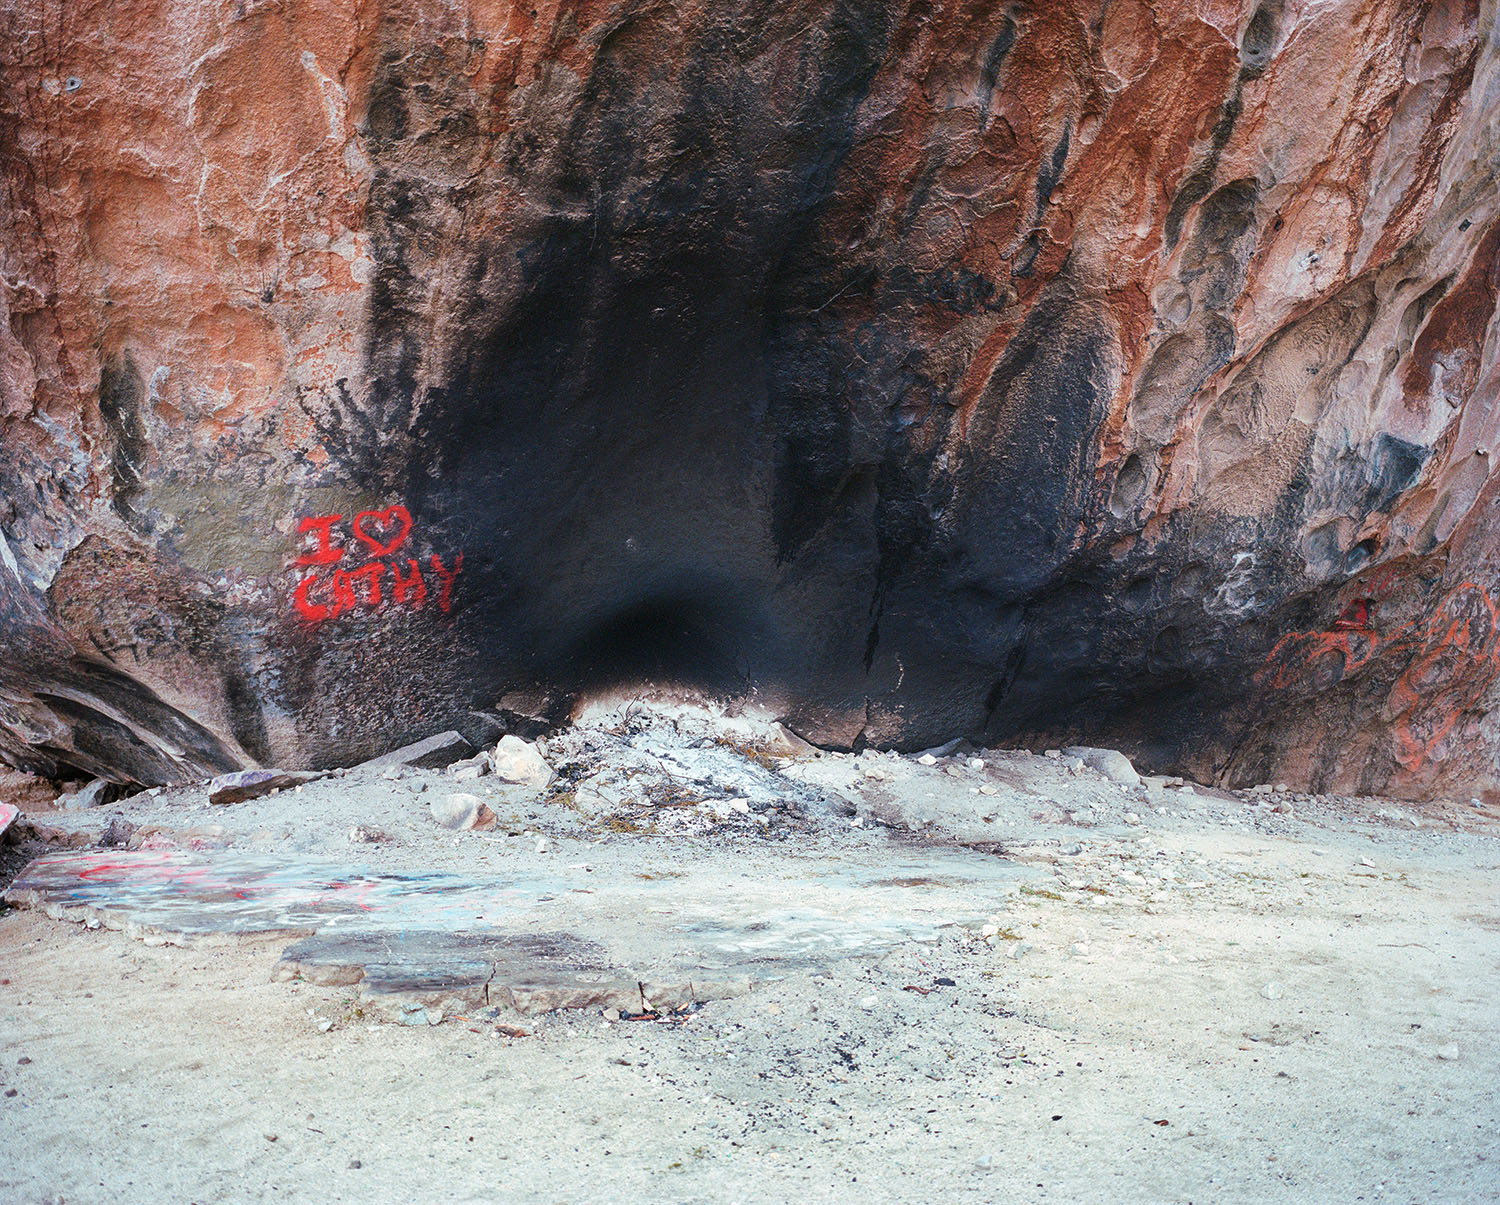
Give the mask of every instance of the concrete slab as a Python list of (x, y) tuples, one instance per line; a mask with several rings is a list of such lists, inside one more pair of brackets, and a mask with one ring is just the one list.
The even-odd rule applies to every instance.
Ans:
[(974, 923), (997, 894), (1013, 890), (1036, 872), (989, 857), (948, 850), (915, 851), (894, 866), (862, 867), (811, 859), (778, 879), (706, 871), (653, 880), (605, 867), (589, 869), (586, 889), (575, 872), (485, 877), (419, 870), (398, 872), (327, 863), (302, 863), (223, 852), (89, 850), (49, 854), (30, 863), (5, 894), (7, 902), (162, 943), (277, 935), (301, 937), (283, 953), (275, 977), (354, 986), (371, 1011), (398, 1020), (417, 1007), (431, 1017), (497, 1007), (528, 1014), (562, 1008), (669, 1009), (744, 994), (759, 984), (843, 957), (877, 955), (910, 942), (930, 942), (949, 924)]

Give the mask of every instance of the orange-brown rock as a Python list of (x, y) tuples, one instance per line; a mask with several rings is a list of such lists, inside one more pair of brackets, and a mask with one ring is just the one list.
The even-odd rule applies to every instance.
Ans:
[(254, 764), (325, 765), (485, 716), (516, 690), (558, 698), (630, 677), (679, 678), (711, 690), (756, 691), (814, 739), (913, 745), (952, 735), (1122, 744), (1144, 762), (1235, 783), (1262, 779), (1417, 796), (1496, 789), (1500, 224), (1500, 39), (1493, 2), (1382, 0), (700, 3), (251, 2), (194, 8), (15, 0), (0, 15), (0, 168), (7, 188), (0, 295), (0, 755), (19, 766), (156, 782)]

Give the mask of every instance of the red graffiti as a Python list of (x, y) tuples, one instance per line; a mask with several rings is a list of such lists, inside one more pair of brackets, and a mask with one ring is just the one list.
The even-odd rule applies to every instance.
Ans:
[(445, 568), (437, 554), (433, 554), (430, 558), (431, 568), (440, 580), (439, 609), (446, 613), (450, 608), (454, 582), (462, 566), (462, 552), (456, 555), (451, 572)]
[(1283, 637), (1271, 651), (1253, 680), (1278, 691), (1300, 684), (1314, 691), (1325, 689), (1344, 679), (1370, 661), (1380, 647), (1381, 642), (1378, 633), (1361, 631), (1329, 631), (1325, 632), (1292, 632)]
[[(353, 521), (352, 527), (354, 535), (371, 548), (371, 555), (378, 558), (391, 555), (406, 541), (412, 529), (412, 519), (406, 508), (398, 505), (382, 511), (368, 511), (358, 514)], [(378, 529), (391, 528), (395, 531), (388, 539), (382, 540), (379, 536), (371, 534), (367, 527), (373, 522)]]
[(1368, 632), (1373, 631), (1371, 613), (1376, 603), (1372, 599), (1364, 598), (1350, 603), (1332, 625), (1332, 631), (1351, 631)]
[(315, 550), (300, 557), (293, 563), (299, 566), (327, 564), (337, 562), (343, 555), (342, 550), (332, 547), (331, 527), (341, 518), (336, 515), (303, 518), (299, 524), (298, 531), (299, 535), (315, 531), (317, 546)]
[(1495, 606), (1484, 589), (1472, 583), (1465, 583), (1447, 594), (1424, 626), (1417, 651), (1391, 692), (1389, 704), (1397, 710), (1396, 737), (1396, 761), (1409, 770), (1424, 764), (1465, 713), (1476, 705), (1500, 669), (1500, 627)]
[(410, 575), (403, 577), (400, 565), (394, 562), (390, 566), (393, 574), (392, 597), (396, 603), (410, 606), (414, 609), (420, 609), (427, 597), (427, 588), (416, 560), (407, 560)]
[(298, 582), (293, 592), (292, 598), (293, 606), (302, 618), (311, 622), (317, 622), (331, 617), (331, 609), (327, 606), (312, 602), (309, 597), (310, 590), (318, 581), (316, 574), (309, 574)]
[(1392, 719), (1395, 762), (1414, 771), (1434, 756), (1465, 713), (1473, 709), (1500, 672), (1500, 615), (1484, 588), (1466, 581), (1445, 594), (1428, 617), (1411, 622), (1386, 637), (1375, 631), (1371, 622), (1374, 600), (1360, 599), (1346, 607), (1328, 631), (1291, 632), (1279, 640), (1254, 678), (1260, 684), (1278, 690), (1293, 687), (1317, 692), (1337, 684), (1377, 657), (1409, 659), (1388, 697), (1385, 710)]
[[(353, 611), (375, 611), (390, 606), (419, 612), (431, 597), (442, 614), (450, 612), (454, 604), (455, 582), (462, 567), (463, 553), (455, 553), (451, 570), (437, 552), (427, 557), (434, 585), (431, 591), (419, 560), (408, 557), (402, 562), (381, 560), (399, 550), (412, 536), (414, 522), (405, 506), (396, 505), (385, 509), (360, 512), (346, 526), (352, 541), (342, 538), (343, 516), (335, 514), (305, 518), (298, 525), (298, 537), (313, 533), (313, 547), (294, 558), (293, 567), (316, 567), (296, 581), (291, 593), (291, 606), (302, 620), (317, 624)], [(352, 568), (337, 567), (327, 576), (318, 570), (339, 564), (351, 555), (367, 561)]]

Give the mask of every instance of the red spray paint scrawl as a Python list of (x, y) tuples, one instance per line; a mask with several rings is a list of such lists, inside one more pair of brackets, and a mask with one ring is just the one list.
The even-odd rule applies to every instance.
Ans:
[(310, 569), (296, 583), (291, 592), (291, 606), (306, 622), (319, 623), (353, 611), (370, 611), (393, 607), (417, 612), (432, 602), (442, 614), (452, 610), (456, 579), (462, 567), (463, 553), (454, 554), (451, 567), (436, 553), (429, 554), (425, 571), (418, 557), (394, 555), (408, 544), (415, 525), (406, 507), (395, 504), (385, 509), (360, 512), (346, 523), (342, 514), (305, 517), (297, 524), (302, 549), (292, 563), (295, 568)]
[(1384, 704), (1393, 718), (1394, 761), (1409, 770), (1416, 770), (1441, 753), (1444, 740), (1479, 702), (1500, 671), (1500, 614), (1487, 591), (1475, 582), (1463, 582), (1444, 594), (1430, 613), (1385, 635), (1375, 630), (1373, 622), (1374, 599), (1360, 598), (1348, 605), (1327, 631), (1290, 632), (1276, 644), (1255, 676), (1257, 682), (1276, 691), (1291, 688), (1315, 691), (1329, 688), (1363, 668), (1376, 657), (1406, 658), (1406, 665)]

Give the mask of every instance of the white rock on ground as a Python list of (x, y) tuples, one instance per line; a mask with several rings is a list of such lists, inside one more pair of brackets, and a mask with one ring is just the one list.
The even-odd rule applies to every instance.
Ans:
[(466, 793), (454, 793), (434, 799), (429, 806), (432, 817), (442, 827), (456, 831), (474, 828), (481, 820), (483, 811), (488, 810), (478, 796)]
[(1116, 750), (1085, 747), (1070, 747), (1063, 750), (1064, 755), (1076, 758), (1114, 782), (1129, 786), (1141, 785), (1141, 778), (1126, 755)]
[(491, 758), (495, 776), (502, 781), (534, 788), (545, 787), (552, 777), (552, 770), (535, 745), (512, 734), (507, 734), (501, 738)]

